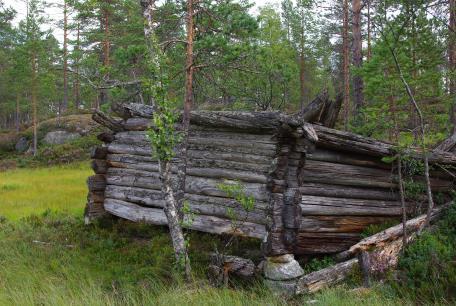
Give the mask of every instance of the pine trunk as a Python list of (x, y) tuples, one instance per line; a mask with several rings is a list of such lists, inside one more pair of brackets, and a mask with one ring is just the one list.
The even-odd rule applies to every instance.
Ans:
[[(352, 0), (352, 7), (353, 12), (352, 21), (353, 43), (352, 47), (353, 51), (353, 64), (355, 68), (361, 68), (363, 60), (362, 55), (362, 45), (361, 22), (361, 0)], [(364, 106), (363, 85), (363, 81), (360, 75), (353, 75), (354, 105), (355, 113), (359, 115), (360, 109)]]
[(64, 3), (64, 23), (63, 27), (64, 27), (63, 55), (63, 103), (60, 105), (59, 114), (60, 117), (63, 112), (65, 112), (68, 106), (68, 81), (67, 77), (68, 63), (68, 56), (67, 43), (68, 39), (67, 34), (68, 25), (67, 18), (67, 1), (65, 0)]
[(349, 54), (348, 31), (348, 0), (344, 0), (343, 7), (343, 73), (344, 93), (343, 97), (344, 113), (344, 126), (346, 130), (349, 122), (350, 112), (350, 101), (349, 72)]
[(371, 43), (371, 20), (370, 11), (371, 5), (370, 0), (367, 0), (367, 61), (371, 61), (370, 60), (372, 56)]
[(36, 75), (36, 53), (34, 49), (32, 52), (32, 59), (31, 57), (32, 65), (32, 76), (31, 97), (32, 107), (33, 119), (32, 117), (33, 123), (33, 155), (36, 156), (37, 152), (37, 111), (36, 90), (36, 82), (37, 84)]
[(448, 41), (449, 73), (450, 77), (449, 84), (449, 90), (450, 96), (453, 99), (452, 104), (450, 117), (453, 125), (453, 133), (456, 133), (456, 103), (455, 99), (456, 95), (456, 80), (455, 76), (456, 68), (456, 33), (455, 35), (456, 27), (456, 0), (449, 0), (449, 32)]

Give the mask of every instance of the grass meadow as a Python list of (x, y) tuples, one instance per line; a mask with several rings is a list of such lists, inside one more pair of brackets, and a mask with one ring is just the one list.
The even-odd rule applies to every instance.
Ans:
[(87, 162), (83, 163), (78, 163), (62, 166), (39, 168), (21, 168), (0, 173), (0, 215), (12, 220), (16, 220), (34, 214), (40, 214), (47, 210), (65, 212), (75, 215), (82, 214), (87, 190), (85, 181), (91, 173)]
[(229, 288), (215, 288), (209, 285), (206, 275), (209, 254), (220, 241), (220, 237), (195, 232), (189, 233), (191, 258), (194, 271), (194, 282), (184, 282), (174, 268), (174, 260), (172, 248), (166, 228), (141, 224), (133, 224), (120, 220), (106, 219), (89, 226), (84, 226), (82, 215), (86, 197), (85, 179), (91, 174), (87, 162), (46, 168), (11, 170), (0, 174), (0, 305), (250, 305), (394, 305), (415, 305), (412, 297), (398, 294), (390, 285), (377, 285), (369, 289), (360, 289), (356, 279), (347, 284), (325, 290), (315, 295), (298, 297), (288, 300), (273, 294), (261, 284), (261, 278), (250, 281), (233, 280)]

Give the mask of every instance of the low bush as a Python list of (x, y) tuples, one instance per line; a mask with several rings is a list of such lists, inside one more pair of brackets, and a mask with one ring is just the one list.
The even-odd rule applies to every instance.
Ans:
[(399, 266), (399, 282), (397, 283), (398, 294), (412, 295), (413, 299), (425, 303), (429, 303), (456, 302), (456, 205), (452, 205), (444, 214), (444, 216), (435, 227), (425, 232), (406, 248), (404, 255), (400, 257)]

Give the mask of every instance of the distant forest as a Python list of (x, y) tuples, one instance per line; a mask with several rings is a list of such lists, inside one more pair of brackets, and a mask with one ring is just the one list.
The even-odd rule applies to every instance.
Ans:
[[(51, 31), (43, 31), (49, 24), (49, 4), (41, 0), (27, 0), (27, 12), (20, 12), (24, 19), (13, 23), (17, 13), (0, 1), (0, 128), (21, 130), (37, 121), (94, 108), (108, 111), (113, 103), (134, 102), (149, 104), (154, 100), (144, 85), (150, 80), (150, 67), (147, 63), (147, 22), (151, 22), (158, 45), (167, 55), (166, 69), (170, 93), (181, 107), (184, 103), (186, 70), (191, 69), (194, 75), (191, 81), (193, 108), (219, 110), (280, 110), (290, 112), (299, 111), (321, 92), (326, 91), (333, 97), (340, 94), (344, 100), (337, 127), (380, 139), (413, 143), (418, 132), (419, 118), (403, 83), (405, 79), (423, 114), (429, 142), (434, 143), (447, 137), (455, 124), (456, 63), (455, 0), (419, 1), (405, 0), (328, 0), (322, 1), (288, 0), (254, 9), (250, 1), (215, 0), (193, 0), (193, 57), (191, 68), (186, 65), (187, 28), (186, 23), (187, 1), (105, 0), (63, 0), (52, 5), (62, 11), (63, 18), (56, 26), (63, 29), (63, 38), (57, 39)], [(152, 6), (151, 16), (145, 16), (147, 4)]]

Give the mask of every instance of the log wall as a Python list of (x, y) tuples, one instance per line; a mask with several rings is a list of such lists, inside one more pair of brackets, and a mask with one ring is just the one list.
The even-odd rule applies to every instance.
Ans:
[[(233, 226), (228, 211), (233, 210), (240, 219), (246, 220), (235, 234), (263, 239), (265, 255), (298, 254), (324, 254), (341, 252), (359, 241), (361, 232), (369, 225), (381, 223), (394, 219), (399, 220), (402, 213), (397, 188), (397, 183), (390, 164), (382, 163), (382, 157), (392, 155), (392, 145), (367, 138), (317, 125), (308, 124), (295, 117), (272, 113), (200, 112), (192, 114), (189, 141), (187, 174), (185, 195), (194, 219), (189, 228), (216, 234), (233, 233)], [(95, 175), (88, 179), (89, 192), (86, 213), (87, 220), (107, 213), (137, 222), (142, 221), (159, 225), (166, 225), (166, 220), (157, 164), (145, 131), (150, 125), (151, 110), (125, 109), (121, 113), (125, 120), (117, 120), (98, 114), (95, 119), (111, 128), (112, 133), (103, 133), (98, 136), (105, 144), (92, 151), (92, 165)], [(255, 209), (248, 213), (218, 188), (219, 183), (241, 182), (247, 193), (256, 199)], [(452, 178), (442, 172), (435, 171), (432, 180), (433, 190), (447, 191), (453, 187)], [(430, 155), (430, 162), (456, 165), (456, 157), (443, 153)], [(177, 160), (173, 164), (172, 171), (177, 171)], [(412, 203), (406, 203), (409, 210), (413, 207)], [(137, 116), (143, 110), (144, 117)]]

